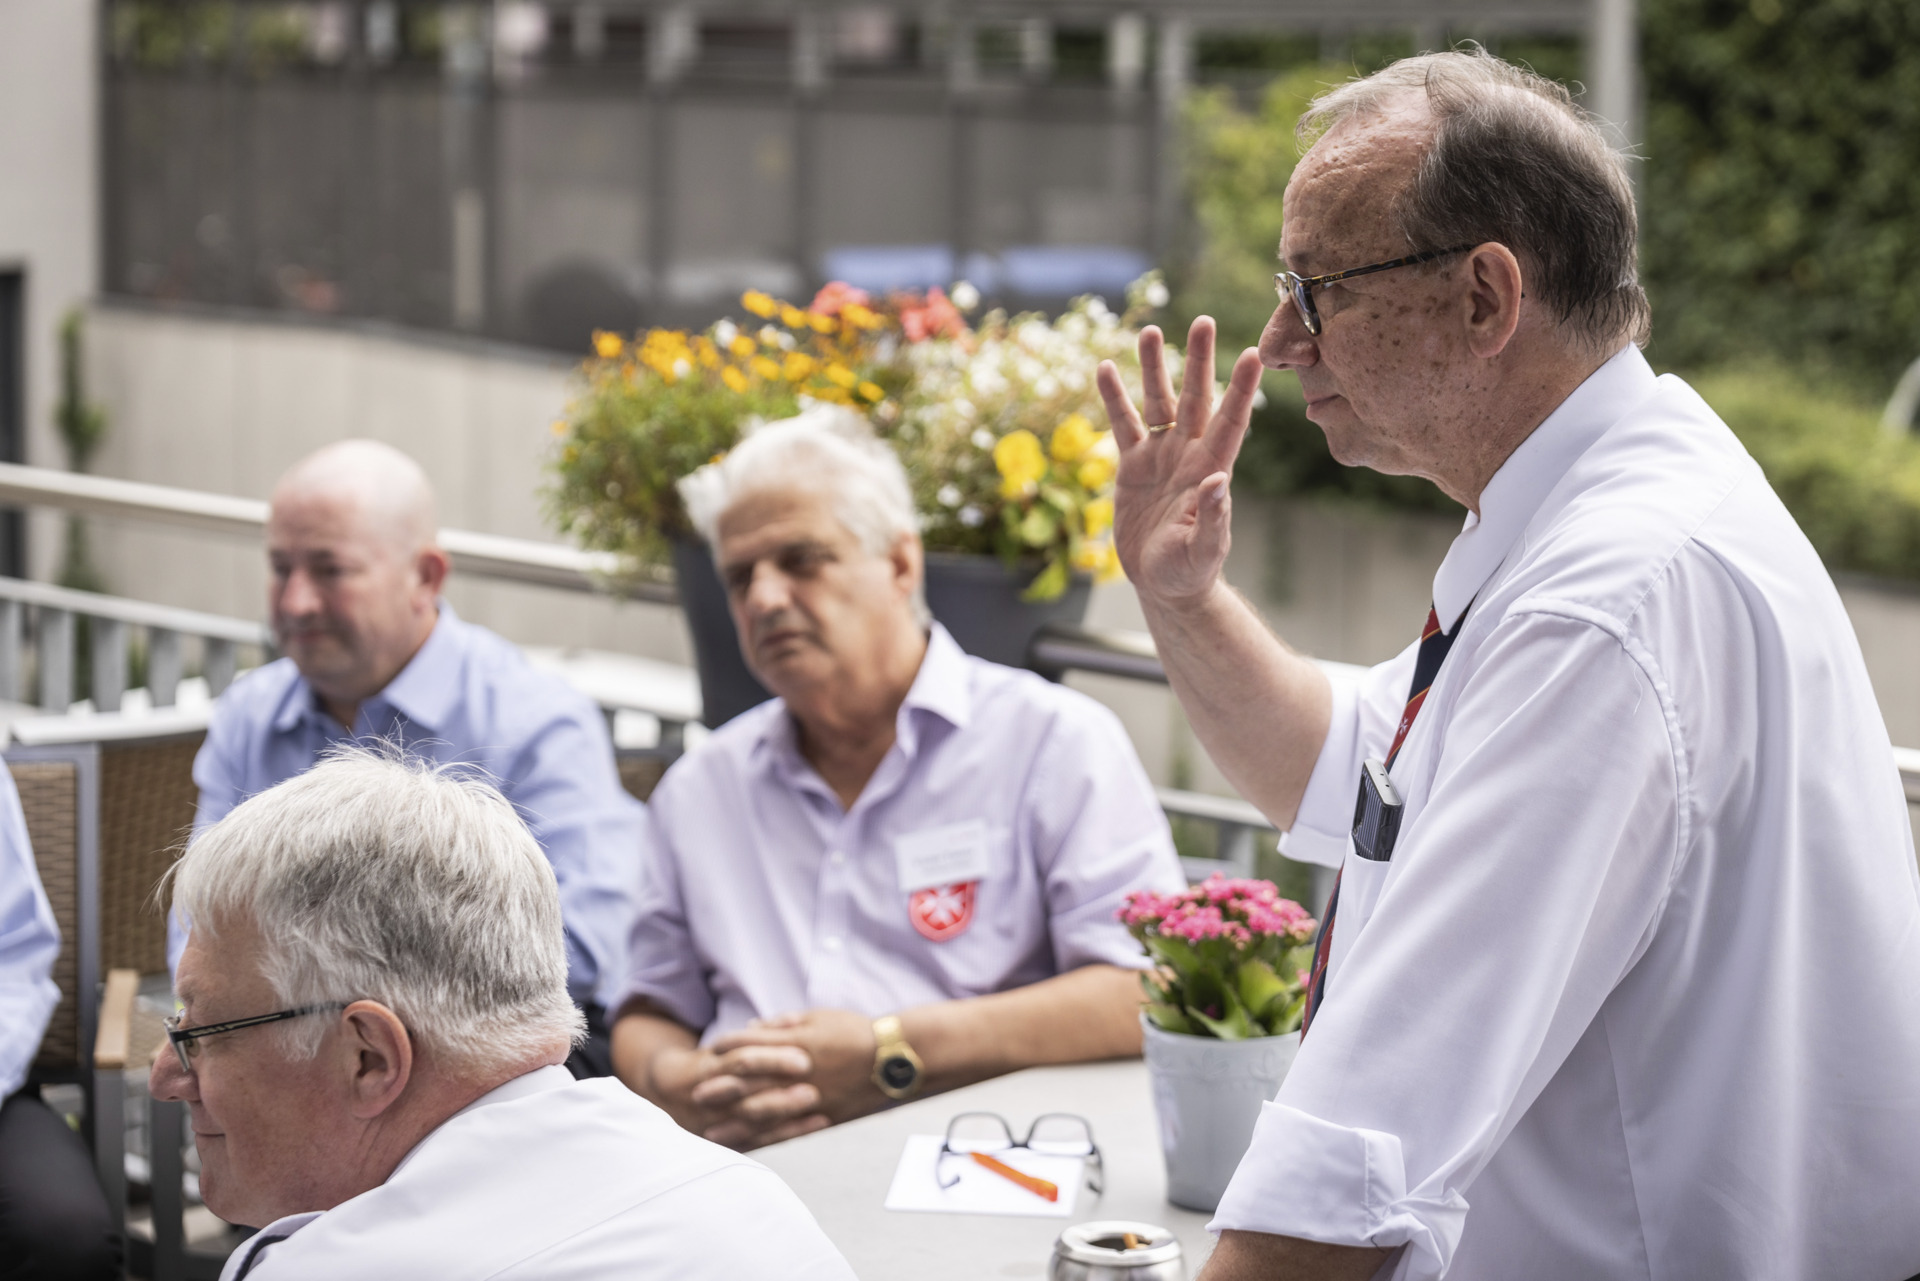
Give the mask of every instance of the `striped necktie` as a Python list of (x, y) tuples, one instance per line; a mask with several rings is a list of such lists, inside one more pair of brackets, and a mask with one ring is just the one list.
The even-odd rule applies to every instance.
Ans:
[[(1458, 634), (1466, 613), (1464, 609), (1451, 631), (1441, 631), (1435, 608), (1431, 607), (1421, 636), (1410, 692), (1385, 761), (1390, 771), (1443, 661)], [(1301, 1027), (1303, 1038), (1324, 998), (1331, 936), (1336, 918), (1343, 865), (1329, 898), (1317, 940)]]

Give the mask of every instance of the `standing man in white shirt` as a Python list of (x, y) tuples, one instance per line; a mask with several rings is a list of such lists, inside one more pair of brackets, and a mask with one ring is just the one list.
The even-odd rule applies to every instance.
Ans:
[(1036, 676), (966, 656), (920, 603), (922, 556), (909, 486), (897, 458), (853, 416), (826, 410), (762, 429), (683, 485), (691, 515), (713, 546), (749, 667), (778, 697), (736, 718), (669, 771), (650, 800), (653, 834), (634, 932), (628, 996), (612, 1038), (618, 1074), (690, 1127), (730, 1146), (752, 1147), (876, 1110), (888, 1102), (1036, 1065), (1138, 1054), (1141, 951), (1115, 916), (1128, 890), (1184, 886), (1167, 824), (1123, 726), (1095, 701)]
[(438, 767), (342, 747), (312, 769), (246, 801), (196, 839), (174, 869), (176, 898), (193, 925), (178, 968), (179, 1012), (150, 1074), (153, 1097), (188, 1103), (206, 1205), (228, 1221), (262, 1227), (229, 1258), (222, 1281), (408, 1277), (469, 1281), (788, 1277), (850, 1281), (853, 1275), (793, 1193), (764, 1167), (682, 1131), (664, 1114), (611, 1079), (576, 1081), (562, 1065), (585, 1024), (570, 996), (562, 911), (553, 868), (510, 803), (484, 782)]
[[(1635, 205), (1620, 159), (1559, 87), (1481, 53), (1413, 58), (1323, 96), (1303, 126), (1316, 138), (1287, 189), (1279, 308), (1214, 404), (1212, 322), (1194, 324), (1183, 393), (1174, 400), (1157, 332), (1142, 337), (1148, 396), (1137, 413), (1110, 366), (1100, 376), (1121, 447), (1118, 544), (1184, 708), (1215, 762), (1305, 851), (1342, 865), (1301, 1052), (1219, 1208), (1207, 1281), (1259, 1278), (1905, 1278), (1920, 1267), (1920, 884), (1898, 772), (1848, 617), (1818, 558), (1733, 435), (1682, 381), (1654, 375), (1638, 351), (1649, 315), (1634, 275)], [(1229, 480), (1262, 364), (1292, 370), (1340, 462), (1430, 478), (1472, 513), (1437, 574), (1423, 641), (1355, 682), (1333, 681), (1279, 643), (1219, 577), (1229, 541)]]

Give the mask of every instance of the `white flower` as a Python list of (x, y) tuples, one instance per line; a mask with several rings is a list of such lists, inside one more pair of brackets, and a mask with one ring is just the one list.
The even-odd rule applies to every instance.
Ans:
[(1057, 395), (1060, 389), (1059, 381), (1051, 375), (1042, 375), (1033, 385), (1034, 394), (1043, 399), (1050, 399)]
[(958, 487), (948, 482), (937, 491), (936, 498), (944, 506), (950, 508), (958, 507), (962, 501), (962, 494)]
[(676, 378), (685, 378), (691, 371), (691, 365), (684, 359), (680, 359), (675, 361), (672, 367)]
[(970, 504), (959, 509), (958, 516), (961, 523), (968, 528), (978, 528), (985, 520), (984, 514), (976, 507)]
[(985, 428), (978, 428), (972, 434), (970, 438), (975, 447), (984, 451), (991, 451), (997, 442), (995, 435)]
[(1166, 306), (1170, 300), (1170, 293), (1167, 287), (1163, 282), (1157, 280), (1150, 283), (1144, 291), (1144, 299), (1150, 307), (1159, 308)]
[(739, 331), (737, 327), (732, 321), (724, 319), (715, 324), (712, 336), (715, 343), (722, 348), (729, 347), (738, 335)]
[(1262, 409), (1266, 407), (1268, 400), (1263, 389), (1256, 387), (1251, 403), (1253, 409)]
[(964, 312), (970, 312), (980, 304), (981, 299), (978, 289), (968, 281), (963, 280), (954, 284), (949, 296), (955, 307)]
[(1090, 298), (1086, 306), (1086, 313), (1097, 322), (1112, 316), (1112, 312), (1103, 298), (1097, 295)]

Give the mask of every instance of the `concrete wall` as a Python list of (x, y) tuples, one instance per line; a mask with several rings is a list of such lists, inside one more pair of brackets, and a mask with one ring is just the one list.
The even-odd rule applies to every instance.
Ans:
[[(566, 363), (519, 349), (357, 328), (157, 312), (105, 303), (95, 305), (87, 336), (94, 395), (107, 409), (111, 425), (94, 470), (104, 475), (249, 497), (264, 497), (290, 463), (328, 442), (359, 435), (387, 441), (419, 459), (435, 482), (444, 525), (524, 538), (555, 539), (539, 508), (542, 467), (567, 391)], [(264, 616), (265, 566), (257, 543), (101, 520), (96, 523), (98, 556), (112, 591), (242, 618)], [(691, 659), (677, 610), (577, 594), (456, 578), (448, 594), (462, 614), (527, 644), (569, 644), (634, 653), (675, 663)]]
[[(94, 72), (97, 5), (90, 0), (0, 0), (0, 269), (24, 271), (25, 376), (24, 417), (27, 461), (59, 467), (64, 461), (51, 421), (57, 389), (57, 327), (62, 314), (94, 293), (98, 280), (97, 93)], [(32, 563), (44, 572), (56, 556), (53, 522), (41, 520), (31, 533)]]

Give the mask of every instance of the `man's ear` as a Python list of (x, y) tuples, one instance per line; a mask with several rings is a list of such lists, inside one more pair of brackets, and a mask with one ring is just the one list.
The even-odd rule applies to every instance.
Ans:
[(922, 581), (924, 574), (924, 548), (918, 536), (910, 533), (903, 533), (897, 537), (889, 554), (895, 581), (904, 597), (911, 598), (914, 587)]
[(1496, 243), (1486, 243), (1471, 251), (1465, 264), (1468, 290), (1467, 333), (1469, 348), (1475, 356), (1489, 360), (1501, 354), (1517, 330), (1526, 282), (1521, 264), (1509, 247)]
[(417, 553), (415, 563), (416, 573), (423, 588), (430, 593), (430, 599), (437, 599), (443, 588), (450, 571), (451, 564), (449, 555), (437, 546), (431, 546)]
[(414, 1051), (410, 1036), (401, 1020), (391, 1009), (375, 1001), (362, 1000), (350, 1004), (340, 1016), (349, 1080), (350, 1110), (357, 1119), (370, 1120), (382, 1114), (400, 1098), (410, 1081), (414, 1063)]

